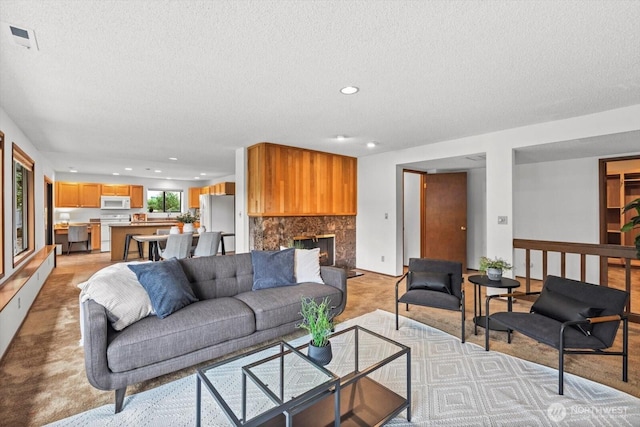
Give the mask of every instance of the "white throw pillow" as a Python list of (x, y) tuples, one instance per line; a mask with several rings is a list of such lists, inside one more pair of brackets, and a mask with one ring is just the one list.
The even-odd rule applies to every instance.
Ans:
[(320, 251), (319, 247), (314, 249), (295, 249), (295, 273), (297, 283), (307, 282), (324, 283), (321, 277), (319, 259)]
[(94, 274), (85, 282), (78, 284), (81, 291), (80, 298), (81, 302), (91, 299), (105, 307), (109, 319), (114, 329), (119, 331), (143, 318), (153, 314), (153, 309), (147, 292), (138, 281), (136, 275), (127, 265), (133, 263), (119, 263), (105, 267)]

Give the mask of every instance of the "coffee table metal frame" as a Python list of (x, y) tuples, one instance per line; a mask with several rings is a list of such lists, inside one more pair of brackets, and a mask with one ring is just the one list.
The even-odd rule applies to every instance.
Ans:
[[(236, 426), (252, 427), (260, 425), (282, 413), (286, 416), (286, 425), (291, 427), (291, 418), (297, 412), (295, 408), (310, 399), (329, 393), (332, 388), (336, 390), (337, 411), (339, 411), (339, 378), (319, 365), (309, 363), (328, 377), (326, 381), (285, 402), (283, 394), (284, 390), (282, 387), (284, 374), (284, 356), (294, 354), (305, 360), (309, 359), (285, 341), (281, 341), (274, 344), (267, 345), (254, 350), (197, 370), (197, 376), (196, 393), (197, 397), (196, 406), (196, 426), (200, 426), (201, 420), (201, 386), (203, 382), (211, 394), (219, 405), (230, 422)], [(278, 346), (280, 347), (279, 352), (258, 361), (242, 367), (242, 391), (241, 418), (238, 418), (220, 393), (207, 377), (206, 372), (212, 369)], [(274, 402), (276, 406), (249, 420), (246, 419), (246, 393), (247, 389), (246, 384), (247, 375), (266, 396)], [(281, 390), (280, 397), (276, 395), (252, 373), (247, 369), (280, 357), (280, 378)]]
[[(341, 390), (348, 389), (353, 393), (375, 393), (376, 405), (383, 401), (391, 402), (391, 408), (373, 425), (383, 425), (406, 409), (407, 413), (407, 420), (411, 421), (411, 348), (360, 326), (356, 325), (331, 334), (330, 338), (353, 332), (355, 336), (353, 345), (355, 349), (337, 350), (339, 351), (354, 351), (354, 364), (353, 371), (341, 377), (318, 365), (300, 351), (308, 347), (308, 343), (295, 348), (283, 341), (269, 345), (198, 370), (196, 389), (197, 400), (196, 409), (196, 425), (200, 427), (201, 415), (201, 384), (204, 383), (231, 423), (236, 426), (249, 427), (271, 422), (280, 414), (284, 414), (286, 427), (291, 427), (295, 416), (309, 414), (309, 419), (314, 417), (314, 410), (333, 396), (334, 426), (340, 426), (341, 422), (348, 422), (349, 418), (358, 418), (357, 408), (348, 408), (342, 415), (340, 398)], [(242, 366), (242, 419), (237, 417), (219, 392), (207, 377), (206, 372), (214, 368), (252, 355), (278, 345), (281, 349), (278, 353)], [(307, 359), (313, 365), (327, 376), (327, 381), (287, 401), (284, 399), (282, 386), (285, 367), (284, 356), (292, 353)], [(372, 373), (406, 354), (406, 397), (401, 396), (368, 377)], [(398, 347), (397, 351), (360, 371), (359, 362), (359, 341), (362, 332)], [(246, 414), (246, 382), (247, 376), (276, 406), (249, 420), (245, 420)], [(272, 391), (252, 369), (280, 357), (280, 396)], [(304, 425), (308, 425), (309, 420), (305, 418)], [(325, 406), (318, 411), (325, 411)]]

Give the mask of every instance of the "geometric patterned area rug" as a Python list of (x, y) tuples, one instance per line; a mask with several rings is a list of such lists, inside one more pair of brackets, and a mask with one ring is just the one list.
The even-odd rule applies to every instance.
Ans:
[[(410, 347), (412, 362), (412, 421), (407, 423), (405, 411), (387, 424), (395, 426), (581, 426), (640, 426), (640, 399), (601, 384), (570, 374), (565, 374), (565, 395), (557, 395), (557, 370), (493, 351), (487, 352), (481, 347), (472, 343), (462, 344), (458, 338), (402, 316), (399, 331), (395, 331), (395, 315), (381, 310), (376, 311), (341, 323), (335, 328), (339, 330), (357, 324)], [(50, 426), (195, 426), (196, 398), (196, 376), (192, 375), (160, 387), (127, 397), (121, 414), (113, 414), (114, 406), (110, 404), (55, 422)], [(203, 386), (203, 411), (202, 426), (226, 426), (231, 425)], [(298, 345), (305, 342), (309, 337), (301, 337), (291, 343)], [(393, 376), (393, 371), (379, 374)]]

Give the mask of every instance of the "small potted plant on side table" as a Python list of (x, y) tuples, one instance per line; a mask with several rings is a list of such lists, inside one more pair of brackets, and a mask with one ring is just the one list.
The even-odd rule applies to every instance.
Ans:
[(497, 258), (491, 259), (483, 255), (480, 259), (480, 266), (479, 270), (484, 273), (488, 276), (489, 280), (499, 281), (501, 280), (503, 271), (507, 271), (512, 268), (511, 264), (501, 258)]
[(308, 357), (323, 366), (329, 363), (332, 358), (331, 344), (328, 337), (331, 332), (334, 324), (330, 318), (330, 309), (328, 296), (324, 298), (321, 303), (317, 303), (314, 299), (303, 297), (301, 309), (300, 313), (304, 320), (297, 326), (308, 331), (311, 335), (311, 339), (308, 348)]
[(198, 220), (198, 217), (193, 215), (188, 211), (186, 213), (176, 216), (176, 220), (181, 223), (184, 224), (182, 228), (182, 231), (186, 233), (193, 232), (195, 231), (194, 224), (194, 222)]

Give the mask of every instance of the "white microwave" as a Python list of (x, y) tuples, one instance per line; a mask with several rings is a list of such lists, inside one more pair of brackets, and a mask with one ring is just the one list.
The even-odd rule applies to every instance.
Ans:
[(130, 196), (101, 196), (101, 209), (109, 209), (113, 210), (122, 209), (130, 209)]

